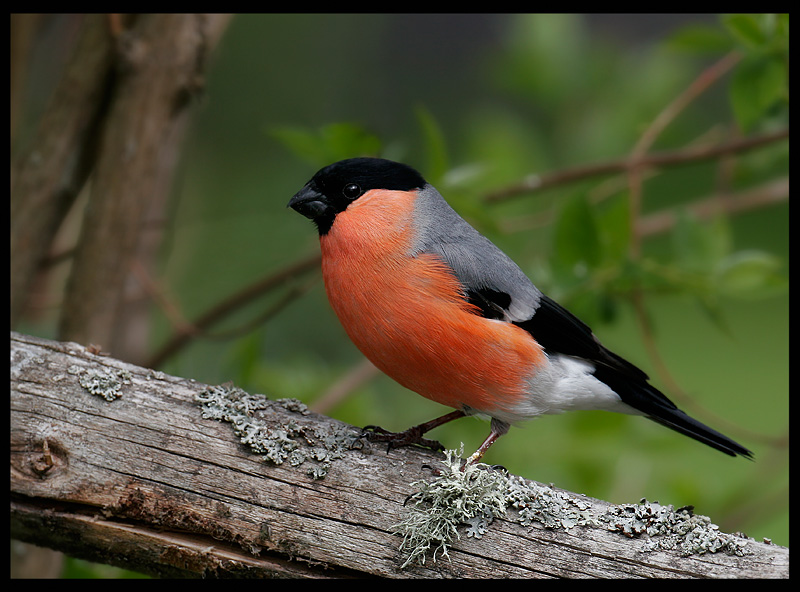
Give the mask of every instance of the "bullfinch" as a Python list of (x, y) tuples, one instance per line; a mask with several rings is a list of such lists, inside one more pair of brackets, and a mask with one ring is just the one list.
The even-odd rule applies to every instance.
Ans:
[(337, 162), (319, 170), (287, 205), (314, 222), (320, 237), (323, 277), (328, 298), (350, 339), (374, 365), (403, 386), (456, 411), (399, 433), (377, 432), (372, 435), (400, 446), (415, 443), (432, 444), (421, 435), (444, 423), (470, 414), (491, 418), (489, 436), (467, 462), (475, 462), (513, 424), (542, 415), (577, 410), (601, 410), (641, 415), (727, 454), (752, 457), (751, 451), (686, 414), (650, 383), (645, 372), (603, 346), (588, 326), (539, 290), (509, 257), (457, 214), (434, 187), (410, 166), (380, 158), (353, 158)]

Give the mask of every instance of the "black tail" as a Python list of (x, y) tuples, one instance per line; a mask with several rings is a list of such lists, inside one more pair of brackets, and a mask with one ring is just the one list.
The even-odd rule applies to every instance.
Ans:
[(595, 377), (609, 385), (621, 398), (623, 402), (646, 415), (649, 419), (694, 439), (731, 456), (741, 456), (752, 459), (753, 453), (733, 440), (689, 416), (675, 406), (673, 402), (657, 389), (644, 380), (628, 377), (607, 366), (599, 365), (594, 372)]
[[(623, 402), (655, 421), (685, 435), (732, 456), (740, 455), (752, 459), (752, 452), (727, 437), (692, 418), (679, 409), (660, 391), (648, 383), (648, 377), (643, 371), (606, 348), (597, 340), (590, 328), (568, 311), (541, 293), (538, 308), (529, 320), (514, 323), (528, 331), (549, 354), (563, 354), (583, 359), (595, 365), (594, 377), (606, 384), (619, 395)], [(474, 292), (481, 298), (476, 303), (488, 318), (498, 318), (493, 316), (495, 308), (506, 309), (511, 298), (506, 294), (489, 290)]]
[(752, 452), (731, 439), (694, 419), (679, 409), (666, 409), (662, 408), (658, 415), (648, 415), (648, 418), (660, 424), (670, 428), (727, 454), (733, 456), (739, 455), (750, 459), (754, 458)]

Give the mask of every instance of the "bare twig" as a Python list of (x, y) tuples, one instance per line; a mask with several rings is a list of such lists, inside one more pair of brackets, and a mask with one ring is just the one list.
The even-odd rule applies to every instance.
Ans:
[(156, 353), (147, 361), (145, 365), (152, 368), (157, 368), (167, 359), (176, 353), (197, 335), (205, 332), (212, 326), (250, 302), (296, 278), (318, 268), (320, 263), (319, 253), (312, 256), (290, 265), (245, 287), (214, 306), (187, 325), (192, 328), (189, 332), (179, 330), (162, 345)]
[[(761, 185), (736, 193), (709, 196), (687, 205), (686, 209), (695, 217), (700, 220), (707, 220), (720, 213), (731, 215), (763, 208), (787, 201), (789, 197), (789, 177), (774, 179)], [(669, 209), (642, 216), (638, 220), (636, 226), (636, 233), (643, 238), (665, 233), (674, 227), (677, 219), (677, 212), (673, 209)]]
[(732, 51), (706, 69), (680, 94), (665, 108), (661, 111), (642, 134), (631, 152), (631, 157), (640, 157), (647, 153), (663, 130), (694, 100), (734, 67), (741, 59), (741, 54), (736, 51)]
[[(706, 220), (718, 213), (732, 215), (768, 207), (787, 201), (789, 197), (789, 177), (784, 177), (735, 193), (716, 194), (699, 198), (684, 207), (698, 219)], [(642, 239), (666, 233), (672, 229), (677, 219), (677, 212), (674, 207), (641, 216), (636, 224), (636, 231)], [(554, 214), (549, 211), (529, 216), (517, 216), (499, 221), (499, 227), (506, 232), (519, 232), (548, 226), (553, 223)]]
[(309, 406), (313, 411), (321, 413), (327, 413), (346, 398), (355, 390), (367, 382), (380, 375), (380, 371), (368, 359), (364, 358), (355, 364), (338, 380), (332, 385)]
[(503, 201), (569, 183), (606, 175), (624, 173), (635, 167), (647, 169), (662, 167), (684, 165), (714, 159), (724, 155), (744, 152), (789, 138), (789, 128), (756, 136), (734, 140), (720, 145), (692, 147), (673, 151), (658, 152), (645, 155), (638, 159), (633, 160), (628, 157), (610, 161), (568, 168), (540, 175), (531, 175), (519, 183), (493, 191), (485, 196), (484, 200), (490, 203)]
[[(705, 70), (674, 100), (661, 111), (642, 134), (629, 155), (629, 160), (633, 162), (640, 162), (666, 127), (687, 107), (699, 96), (709, 88), (735, 65), (741, 59), (741, 55), (735, 51), (728, 54)], [(629, 192), (629, 204), (631, 227), (630, 257), (636, 261), (641, 255), (641, 238), (635, 231), (640, 217), (642, 193), (642, 166), (631, 166), (627, 172)]]
[[(659, 113), (641, 136), (632, 150), (628, 160), (634, 164), (627, 169), (631, 226), (629, 254), (632, 261), (638, 261), (641, 257), (642, 230), (644, 226), (641, 222), (641, 201), (642, 203), (644, 161), (648, 160), (646, 154), (662, 132), (685, 109), (696, 99), (718, 81), (740, 61), (742, 55), (734, 51), (729, 53), (706, 69), (674, 100)], [(651, 322), (645, 306), (644, 289), (635, 282), (630, 295), (636, 320), (644, 345), (660, 379), (667, 385), (668, 392), (684, 406), (690, 405), (697, 411), (699, 406), (692, 402), (671, 373), (657, 346)], [(737, 144), (741, 147), (743, 142), (747, 142), (748, 149), (754, 146), (752, 138), (744, 140), (734, 140), (726, 146)], [(711, 207), (719, 211), (723, 207), (721, 198), (717, 195)], [(721, 152), (714, 157), (739, 152), (739, 150)], [(702, 408), (701, 414), (708, 417), (710, 412)], [(698, 155), (697, 160), (707, 159), (708, 150), (703, 157)], [(702, 209), (708, 212), (709, 206), (705, 204)], [(695, 210), (701, 210), (700, 206), (695, 205)], [(787, 138), (789, 130), (785, 130)], [(786, 182), (788, 194), (788, 178)]]

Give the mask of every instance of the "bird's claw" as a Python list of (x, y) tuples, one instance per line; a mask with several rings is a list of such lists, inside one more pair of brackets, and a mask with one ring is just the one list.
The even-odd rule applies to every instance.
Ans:
[(430, 449), (436, 451), (444, 450), (444, 446), (440, 442), (422, 437), (423, 432), (416, 426), (402, 432), (390, 432), (378, 426), (372, 425), (367, 425), (362, 430), (361, 437), (365, 438), (371, 442), (387, 442), (387, 453), (393, 448), (397, 448), (405, 446), (416, 446)]

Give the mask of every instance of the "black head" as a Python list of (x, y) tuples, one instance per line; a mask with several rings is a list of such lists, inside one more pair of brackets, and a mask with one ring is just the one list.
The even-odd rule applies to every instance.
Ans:
[(321, 236), (326, 234), (330, 229), (337, 214), (345, 210), (351, 203), (370, 190), (378, 189), (408, 191), (422, 188), (426, 183), (423, 177), (415, 170), (407, 165), (380, 158), (353, 158), (334, 163), (318, 171), (312, 178), (290, 201), (288, 206), (315, 222)]

